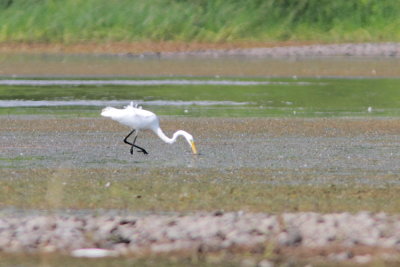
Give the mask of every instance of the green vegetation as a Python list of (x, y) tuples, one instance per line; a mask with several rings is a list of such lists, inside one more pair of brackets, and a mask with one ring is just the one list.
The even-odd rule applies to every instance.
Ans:
[[(305, 211), (326, 212), (355, 212), (362, 211), (400, 213), (399, 185), (394, 185), (389, 181), (397, 179), (397, 175), (382, 176), (371, 174), (370, 178), (381, 181), (379, 186), (359, 184), (349, 176), (345, 184), (337, 185), (327, 182), (320, 185), (309, 185), (305, 182), (299, 185), (283, 184), (274, 184), (274, 182), (282, 182), (282, 178), (272, 178), (273, 170), (263, 169), (260, 173), (247, 169), (237, 169), (234, 175), (216, 170), (191, 170), (189, 175), (187, 169), (169, 168), (153, 168), (149, 170), (138, 168), (127, 168), (123, 169), (103, 168), (92, 169), (66, 168), (14, 169), (0, 169), (0, 205), (4, 207), (9, 206), (28, 209), (114, 209), (136, 212), (144, 211), (169, 212), (191, 212), (197, 210), (215, 210), (263, 212), (271, 212), (275, 213)], [(310, 172), (288, 174), (283, 180), (295, 179), (306, 181), (315, 178)]]
[(98, 42), (166, 41), (228, 42), (248, 40), (255, 41), (279, 41), (292, 40), (301, 41), (308, 40), (334, 42), (365, 41), (400, 41), (400, 6), (397, 0), (304, 0), (300, 1), (282, 0), (268, 0), (264, 1), (254, 0), (243, 1), (223, 0), (202, 0), (192, 1), (170, 0), (121, 0), (117, 1), (101, 0), (36, 0), (0, 0), (0, 42), (50, 42), (65, 43)]

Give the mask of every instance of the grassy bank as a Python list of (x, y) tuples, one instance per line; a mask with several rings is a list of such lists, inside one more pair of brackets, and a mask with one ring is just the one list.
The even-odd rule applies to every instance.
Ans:
[(102, 42), (172, 41), (220, 42), (251, 41), (286, 41), (290, 40), (303, 41), (343, 42), (356, 41), (400, 41), (400, 6), (397, 1), (385, 0), (350, 0), (314, 0), (292, 1), (272, 0), (260, 1), (256, 0), (244, 1), (201, 0), (195, 1), (163, 0), (121, 0), (117, 1), (95, 0), (52, 1), (48, 0), (35, 1), (21, 0), (0, 0), (0, 42), (40, 42), (63, 43)]

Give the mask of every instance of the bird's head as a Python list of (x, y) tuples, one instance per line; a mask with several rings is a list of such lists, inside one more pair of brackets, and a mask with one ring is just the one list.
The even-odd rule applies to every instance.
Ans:
[(197, 148), (196, 148), (194, 140), (192, 135), (184, 131), (180, 130), (174, 134), (173, 140), (175, 140), (177, 136), (182, 135), (184, 137), (191, 147), (193, 154), (198, 154)]

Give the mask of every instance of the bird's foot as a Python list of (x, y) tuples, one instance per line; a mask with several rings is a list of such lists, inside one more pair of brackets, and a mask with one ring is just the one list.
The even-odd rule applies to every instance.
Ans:
[[(147, 151), (143, 149), (144, 150), (137, 150), (137, 152), (140, 152), (146, 155), (149, 153)], [(131, 155), (133, 155), (133, 149), (131, 149), (130, 152)]]
[(147, 151), (143, 149), (144, 150), (138, 150), (138, 152), (141, 152), (145, 155), (149, 154), (148, 153)]

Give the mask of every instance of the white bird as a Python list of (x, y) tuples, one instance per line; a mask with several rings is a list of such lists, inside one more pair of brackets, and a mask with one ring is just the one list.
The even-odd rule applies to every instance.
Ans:
[[(133, 101), (129, 105), (122, 109), (118, 109), (113, 107), (107, 107), (102, 110), (101, 115), (105, 117), (108, 117), (122, 124), (132, 128), (133, 130), (125, 137), (123, 141), (131, 146), (130, 153), (133, 154), (134, 147), (140, 150), (137, 151), (145, 154), (149, 153), (143, 148), (135, 145), (139, 130), (151, 130), (159, 137), (165, 142), (171, 144), (175, 142), (179, 136), (183, 136), (191, 147), (193, 154), (198, 154), (192, 135), (182, 130), (179, 130), (174, 133), (172, 138), (167, 137), (160, 128), (159, 123), (159, 119), (154, 113), (150, 111), (144, 110), (140, 107), (133, 105)], [(128, 142), (127, 140), (134, 132), (134, 139), (132, 143)]]

